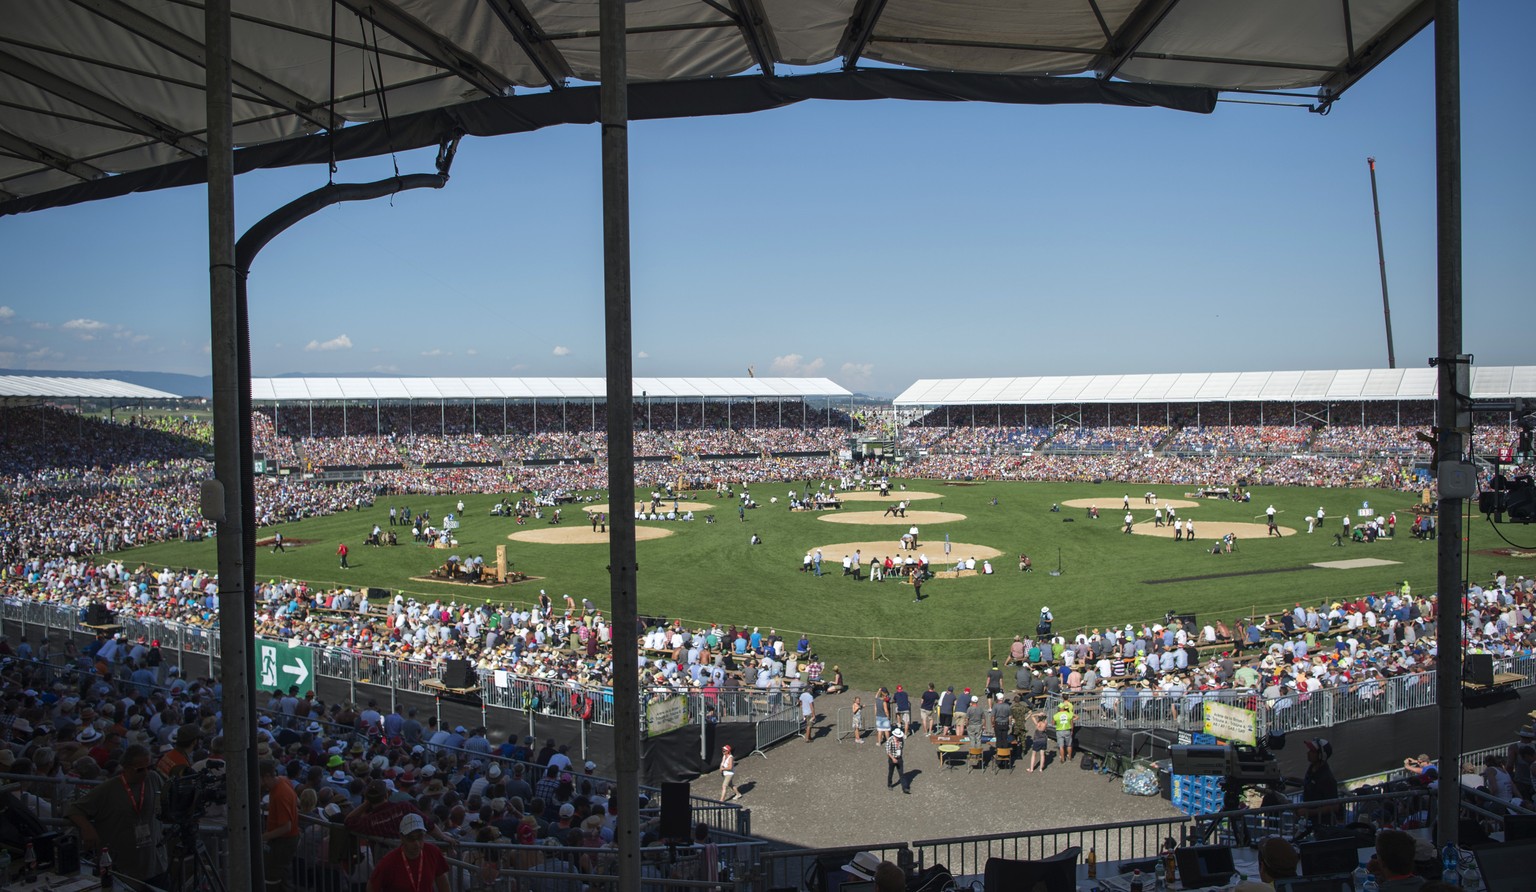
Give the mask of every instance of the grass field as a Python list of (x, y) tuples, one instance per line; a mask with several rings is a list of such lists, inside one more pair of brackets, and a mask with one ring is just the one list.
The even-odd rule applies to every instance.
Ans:
[[(857, 685), (974, 683), (982, 679), (989, 653), (1002, 659), (1014, 634), (1032, 631), (1041, 605), (1050, 605), (1059, 631), (1161, 618), (1169, 610), (1226, 618), (1393, 587), (1409, 579), (1420, 594), (1435, 590), (1435, 546), (1408, 536), (1413, 495), (1388, 491), (1257, 488), (1249, 504), (1213, 500), (1179, 511), (1202, 531), (1196, 545), (1121, 531), (1121, 496), (1129, 493), (1138, 522), (1152, 527), (1151, 510), (1140, 498), (1149, 489), (1164, 499), (1181, 499), (1193, 487), (1009, 483), (955, 485), (905, 480), (910, 490), (942, 496), (913, 503), (912, 509), (962, 515), (964, 519), (921, 526), (922, 549), (935, 564), (943, 563), (943, 539), (996, 547), (995, 575), (930, 580), (917, 604), (907, 584), (856, 582), (841, 576), (842, 549), (826, 548), (822, 578), (798, 571), (807, 548), (850, 542), (889, 541), (892, 556), (904, 526), (823, 522), (821, 513), (789, 512), (784, 506), (789, 484), (756, 486), (751, 494), (762, 506), (739, 521), (733, 503), (702, 493), (719, 522), (659, 523), (673, 535), (639, 543), (639, 609), (645, 614), (776, 629), (792, 641), (806, 630), (816, 651)], [(507, 544), (513, 567), (539, 579), (487, 589), (410, 581), (442, 563), (447, 553), (406, 541), (393, 548), (363, 548), (362, 540), (375, 521), (386, 528), (390, 499), (361, 514), (352, 512), (281, 526), (286, 539), (310, 542), (280, 555), (259, 548), (256, 571), (262, 579), (284, 576), (326, 585), (371, 586), (450, 598), (532, 603), (544, 587), (559, 605), (562, 593), (608, 605), (607, 546), (508, 542), (508, 533), (546, 527), (487, 515), (497, 497), (466, 495), (460, 555), (482, 554), (492, 564), (496, 544)], [(1332, 547), (1340, 518), (1368, 501), (1379, 513), (1398, 512), (1397, 539)], [(1263, 523), (1264, 508), (1273, 503), (1279, 523), (1296, 531), (1282, 538), (1240, 537), (1236, 554), (1211, 556), (1212, 530), (1219, 522)], [(206, 543), (155, 545), (120, 555), (129, 564), (216, 567), (214, 545)], [(393, 502), (443, 517), (460, 496), (394, 498)], [(1383, 559), (1399, 563), (1359, 569), (1313, 569), (1311, 563), (1358, 558)], [(1479, 518), (1469, 525), (1472, 551), (1500, 546)], [(1091, 522), (1082, 507), (1050, 512), (1052, 503), (1095, 498), (1103, 517)], [(1503, 559), (1472, 555), (1470, 578), (1484, 580)], [(1313, 535), (1305, 534), (1305, 516), (1324, 506), (1328, 524)], [(353, 569), (341, 571), (334, 553), (341, 540), (350, 543)], [(847, 503), (841, 513), (867, 511), (879, 518), (884, 502)], [(1032, 555), (1035, 572), (1017, 572), (1018, 552)], [(567, 525), (585, 523), (578, 508), (566, 506)], [(1053, 578), (1059, 551), (1063, 575)], [(765, 544), (748, 544), (755, 531)]]

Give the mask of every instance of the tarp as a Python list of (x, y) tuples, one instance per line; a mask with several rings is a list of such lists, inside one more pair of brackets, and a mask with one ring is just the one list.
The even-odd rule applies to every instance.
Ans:
[[(718, 3), (626, 0), (628, 65), (633, 119), (742, 113), (813, 99), (891, 98), (1032, 103), (1088, 102), (1211, 111), (1217, 91), (1312, 91), (1325, 106), (1430, 22), (1434, 0), (1031, 0), (726, 0)], [(326, 161), (333, 146), (343, 160), (433, 144), (455, 131), (486, 136), (596, 120), (599, 67), (599, 0), (337, 0), (336, 4), (284, 0), (234, 0), (233, 112), (238, 171)], [(0, 21), (0, 215), (203, 181), (205, 151), (203, 12), (196, 4), (154, 0), (7, 0)]]

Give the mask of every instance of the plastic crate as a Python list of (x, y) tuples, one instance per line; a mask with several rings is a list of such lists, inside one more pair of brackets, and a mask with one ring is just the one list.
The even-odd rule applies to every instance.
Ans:
[(1191, 745), (1214, 745), (1217, 739), (1212, 735), (1197, 732), (1191, 734)]

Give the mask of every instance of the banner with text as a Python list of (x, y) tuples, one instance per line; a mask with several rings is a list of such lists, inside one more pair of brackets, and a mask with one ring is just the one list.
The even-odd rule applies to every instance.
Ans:
[(1208, 703), (1204, 707), (1205, 711), (1204, 732), (1219, 739), (1251, 746), (1256, 745), (1257, 727), (1257, 711), (1226, 704)]

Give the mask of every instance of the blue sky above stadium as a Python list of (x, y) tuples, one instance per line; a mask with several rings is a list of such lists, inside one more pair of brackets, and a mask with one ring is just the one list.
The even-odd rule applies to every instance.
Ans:
[[(880, 102), (808, 104), (746, 116), (635, 123), (631, 129), (635, 373), (646, 375), (824, 375), (851, 389), (890, 394), (921, 377), (1380, 367), (1386, 358), (1366, 156), (1377, 158), (1398, 365), (1422, 365), (1435, 349), (1435, 253), (1432, 34), (1427, 30), (1352, 89), (1325, 118), (1300, 109), (1224, 103), (1209, 117), (1156, 109)], [(255, 373), (562, 376), (603, 374), (603, 335), (598, 128), (568, 127), (464, 143), (447, 189), (333, 208), (282, 235), (260, 256), (250, 281)], [(204, 191), (189, 187), (0, 220), (0, 368), (208, 372)], [(1463, 3), (1465, 297), (1467, 350), (1482, 364), (1530, 364), (1530, 246), (1536, 239), (1536, 174), (1526, 158), (1535, 127), (1521, 85), (1524, 40), (1536, 29), (1536, 3)], [(236, 180), (240, 229), (326, 179), (321, 167), (250, 174)], [(344, 165), (337, 179), (363, 181), (390, 175), (389, 158)], [(431, 171), (430, 154), (401, 155), (402, 172)]]

